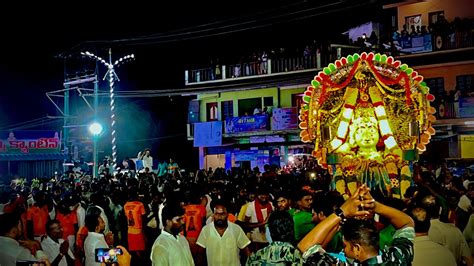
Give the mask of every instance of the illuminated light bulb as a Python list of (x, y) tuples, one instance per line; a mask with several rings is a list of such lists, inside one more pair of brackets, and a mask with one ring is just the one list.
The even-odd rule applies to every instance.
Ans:
[(389, 150), (395, 147), (397, 144), (393, 136), (388, 137), (385, 141), (384, 139), (384, 142), (386, 146)]
[(337, 149), (338, 147), (342, 145), (342, 140), (336, 138), (331, 141), (331, 146), (333, 150)]
[(348, 120), (350, 120), (352, 116), (353, 112), (353, 109), (349, 108), (345, 108), (344, 112), (343, 113), (343, 117)]
[(337, 135), (340, 138), (344, 138), (346, 135), (348, 129), (349, 123), (345, 121), (341, 121), (338, 128)]
[(134, 54), (131, 54), (131, 58), (134, 58)]
[(392, 134), (392, 132), (388, 123), (387, 119), (381, 119), (383, 120), (379, 120), (379, 125), (380, 131), (382, 135), (383, 136), (388, 134)]
[(375, 110), (376, 116), (380, 118), (381, 117), (386, 116), (385, 108), (382, 106), (378, 106), (374, 108), (376, 109)]

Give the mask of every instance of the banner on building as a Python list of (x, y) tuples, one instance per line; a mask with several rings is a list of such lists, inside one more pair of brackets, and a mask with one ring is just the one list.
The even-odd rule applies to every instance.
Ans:
[(267, 130), (268, 120), (268, 115), (253, 115), (251, 116), (232, 117), (226, 119), (226, 124), (225, 131), (227, 134), (232, 133), (250, 132), (259, 131), (263, 131)]
[(237, 161), (256, 161), (258, 156), (259, 151), (257, 150), (243, 150), (239, 151), (234, 151), (234, 160)]
[(470, 159), (474, 158), (474, 135), (459, 135), (459, 139), (461, 152), (461, 158), (466, 159)]
[(296, 129), (298, 128), (298, 112), (296, 108), (276, 108), (272, 110), (272, 129), (275, 130)]
[(474, 117), (474, 97), (461, 97), (459, 103), (455, 102), (454, 104), (459, 104), (459, 114), (461, 118), (470, 118)]
[(214, 121), (210, 122), (196, 123), (194, 125), (194, 147), (207, 147), (222, 146), (222, 121)]
[(58, 131), (45, 131), (43, 130), (39, 131), (34, 130), (30, 131), (0, 131), (0, 154), (13, 154), (52, 153), (56, 153), (60, 152), (61, 148), (61, 144), (60, 135)]

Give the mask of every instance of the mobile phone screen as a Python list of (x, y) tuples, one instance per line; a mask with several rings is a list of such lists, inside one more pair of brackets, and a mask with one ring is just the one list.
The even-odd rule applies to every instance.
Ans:
[(107, 263), (113, 263), (117, 262), (117, 255), (122, 255), (122, 250), (118, 248), (111, 248), (113, 249), (105, 248), (99, 248), (95, 250), (95, 255), (96, 262)]

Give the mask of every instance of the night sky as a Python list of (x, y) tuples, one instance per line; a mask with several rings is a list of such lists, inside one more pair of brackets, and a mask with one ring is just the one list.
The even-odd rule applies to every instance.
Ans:
[[(184, 89), (184, 70), (193, 67), (205, 67), (213, 57), (230, 62), (244, 55), (270, 48), (303, 46), (313, 40), (342, 38), (340, 33), (355, 25), (376, 19), (376, 1), (335, 1), (263, 0), (259, 1), (168, 1), (165, 6), (159, 0), (155, 3), (140, 3), (136, 1), (124, 3), (106, 2), (99, 4), (86, 1), (70, 1), (66, 4), (50, 4), (45, 1), (33, 4), (22, 3), (4, 8), (0, 19), (1, 30), (0, 89), (0, 131), (13, 124), (49, 115), (60, 115), (46, 97), (44, 92), (63, 89), (64, 61), (57, 55), (69, 55), (71, 61), (80, 60), (79, 53), (87, 49), (106, 57), (109, 46), (116, 57), (131, 53), (136, 54), (136, 60), (117, 70), (121, 80), (116, 90)], [(138, 150), (150, 146), (156, 149), (155, 157), (164, 159), (173, 155), (186, 165), (197, 166), (197, 157), (189, 158), (189, 153), (183, 155), (181, 151), (193, 151), (191, 142), (186, 141), (186, 127), (187, 99), (182, 97), (164, 98), (122, 98), (118, 100), (117, 112), (123, 115), (122, 121), (118, 121), (118, 136), (122, 146), (121, 156), (134, 156)], [(107, 105), (107, 99), (102, 99), (101, 104)], [(101, 82), (100, 87), (105, 88), (108, 84)], [(127, 139), (121, 139), (120, 134), (127, 135)], [(58, 125), (45, 125), (43, 129)], [(106, 73), (100, 68), (101, 76)]]

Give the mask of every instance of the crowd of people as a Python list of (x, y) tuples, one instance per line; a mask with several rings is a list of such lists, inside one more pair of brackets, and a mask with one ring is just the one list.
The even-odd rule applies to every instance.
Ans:
[[(200, 170), (195, 173), (179, 171), (176, 163), (171, 160), (165, 173), (147, 168), (132, 175), (130, 171), (112, 171), (105, 166), (97, 179), (71, 173), (31, 183), (13, 183), (9, 189), (2, 192), (0, 211), (0, 265), (15, 265), (19, 261), (40, 261), (54, 265), (101, 265), (96, 258), (96, 249), (119, 248), (116, 265), (125, 265), (368, 265), (472, 265), (474, 250), (474, 217), (473, 213), (474, 185), (473, 176), (467, 167), (450, 168), (445, 164), (437, 165), (425, 163), (414, 165), (414, 186), (407, 191), (404, 199), (386, 198), (380, 191), (370, 190), (363, 184), (352, 196), (346, 198), (331, 189), (331, 175), (305, 158), (306, 162), (282, 169), (266, 164), (264, 171), (238, 168)], [(151, 156), (147, 150), (139, 155)]]

